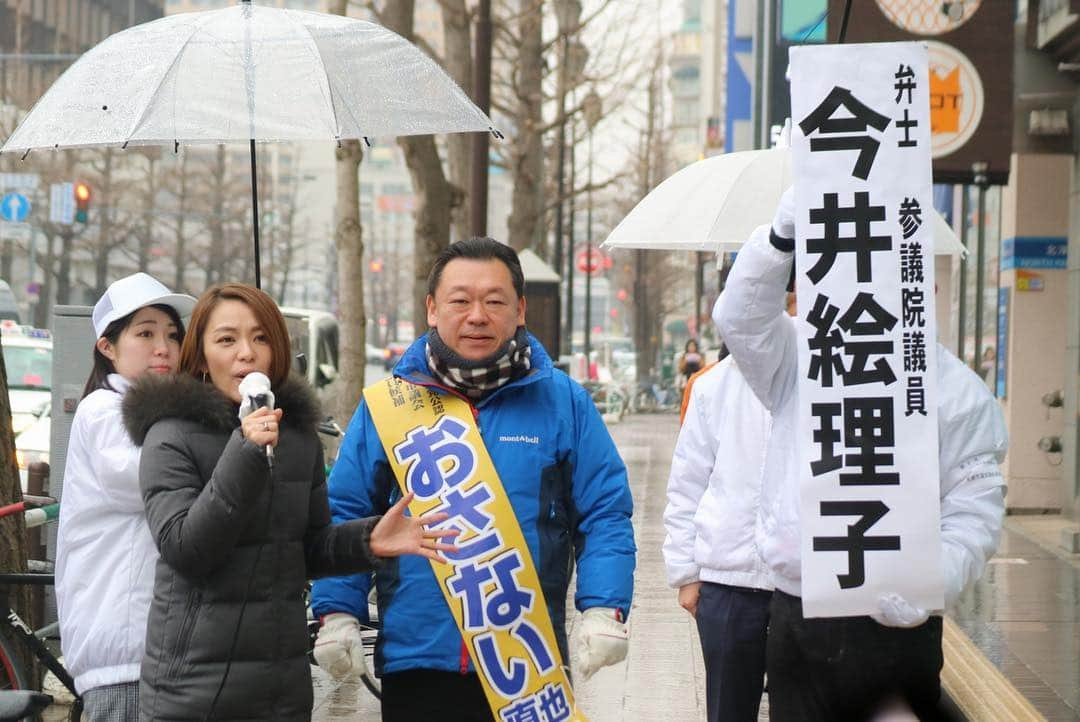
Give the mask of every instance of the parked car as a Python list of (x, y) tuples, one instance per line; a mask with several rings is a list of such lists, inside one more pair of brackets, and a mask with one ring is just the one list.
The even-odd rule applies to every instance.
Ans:
[(36, 462), (50, 463), (51, 417), (51, 409), (50, 404), (45, 404), (42, 408), (40, 413), (31, 424), (15, 437), (16, 457), (23, 493), (27, 491), (27, 478), (29, 466)]
[(365, 352), (367, 364), (376, 365), (381, 365), (384, 361), (386, 353), (385, 349), (370, 344), (366, 344)]
[(20, 313), (15, 297), (10, 286), (6, 281), (0, 280), (0, 319), (10, 320), (17, 324), (21, 322)]
[(285, 319), (290, 338), (292, 350), (296, 358), (295, 370), (304, 375), (316, 390), (322, 390), (333, 382), (338, 376), (339, 348), (339, 325), (337, 320), (330, 312), (282, 306), (281, 311)]
[(25, 492), (28, 465), (37, 461), (49, 462), (51, 389), (53, 340), (49, 331), (20, 325), (9, 319), (0, 321), (0, 336), (7, 375), (7, 383), (12, 415), (12, 430), (15, 437), (16, 454), (22, 486)]
[(53, 343), (49, 330), (21, 326), (10, 320), (0, 321), (0, 331), (7, 374), (7, 384), (12, 413), (13, 432), (17, 435), (36, 420), (42, 407), (51, 404), (52, 347)]
[(407, 345), (396, 342), (390, 342), (385, 350), (383, 361), (384, 369), (388, 371), (392, 369), (397, 362), (407, 349)]

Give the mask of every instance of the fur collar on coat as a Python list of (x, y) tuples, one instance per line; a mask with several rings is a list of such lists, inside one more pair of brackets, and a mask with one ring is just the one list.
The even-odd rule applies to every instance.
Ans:
[[(136, 381), (124, 396), (122, 407), (125, 428), (136, 445), (141, 447), (149, 430), (158, 421), (168, 418), (184, 419), (224, 432), (230, 432), (238, 426), (238, 406), (219, 391), (210, 382), (205, 383), (185, 374), (164, 377), (145, 376)], [(282, 386), (274, 389), (276, 407), (284, 410), (282, 426), (314, 432), (321, 417), (320, 405), (308, 383), (297, 375), (291, 375)]]

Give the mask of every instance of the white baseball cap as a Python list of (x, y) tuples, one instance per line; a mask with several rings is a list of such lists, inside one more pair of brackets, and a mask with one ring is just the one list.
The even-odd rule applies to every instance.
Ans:
[(98, 338), (102, 337), (111, 323), (141, 308), (152, 305), (165, 305), (174, 309), (181, 318), (189, 317), (197, 301), (193, 296), (173, 293), (159, 281), (147, 274), (139, 272), (113, 282), (95, 305), (92, 314), (92, 320), (95, 332)]

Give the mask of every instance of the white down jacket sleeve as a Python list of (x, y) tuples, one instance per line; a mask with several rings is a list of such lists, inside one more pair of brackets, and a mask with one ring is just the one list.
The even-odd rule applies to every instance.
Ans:
[(664, 512), (665, 536), (663, 551), (668, 584), (675, 589), (699, 580), (700, 566), (695, 562), (694, 553), (697, 534), (695, 516), (709, 483), (717, 453), (716, 435), (709, 421), (708, 399), (702, 396), (700, 383), (691, 387), (691, 397), (684, 422), (675, 447), (667, 491), (667, 505)]
[(966, 587), (978, 579), (999, 544), (1004, 508), (1005, 481), (999, 467), (1007, 451), (1008, 437), (1000, 405), (976, 375), (952, 354), (938, 344), (939, 442), (939, 467), (941, 490), (941, 527), (942, 561), (946, 608), (954, 603)]
[(740, 251), (728, 279), (725, 289), (714, 306), (713, 320), (748, 384), (769, 412), (776, 412), (787, 398), (796, 392), (797, 374), (797, 346), (796, 329), (787, 315), (784, 302), (793, 261), (793, 253), (778, 250), (769, 242), (770, 226), (764, 225), (757, 228)]

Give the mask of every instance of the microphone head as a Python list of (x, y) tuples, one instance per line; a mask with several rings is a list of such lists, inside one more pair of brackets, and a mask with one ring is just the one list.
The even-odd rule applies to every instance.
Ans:
[(256, 371), (248, 374), (242, 380), (239, 386), (239, 391), (242, 397), (253, 397), (268, 394), (271, 390), (271, 385), (269, 379), (265, 374)]
[(241, 420), (257, 409), (265, 407), (273, 409), (275, 405), (275, 399), (270, 382), (266, 375), (260, 372), (252, 372), (245, 376), (239, 385), (238, 389), (242, 399), (239, 410)]

